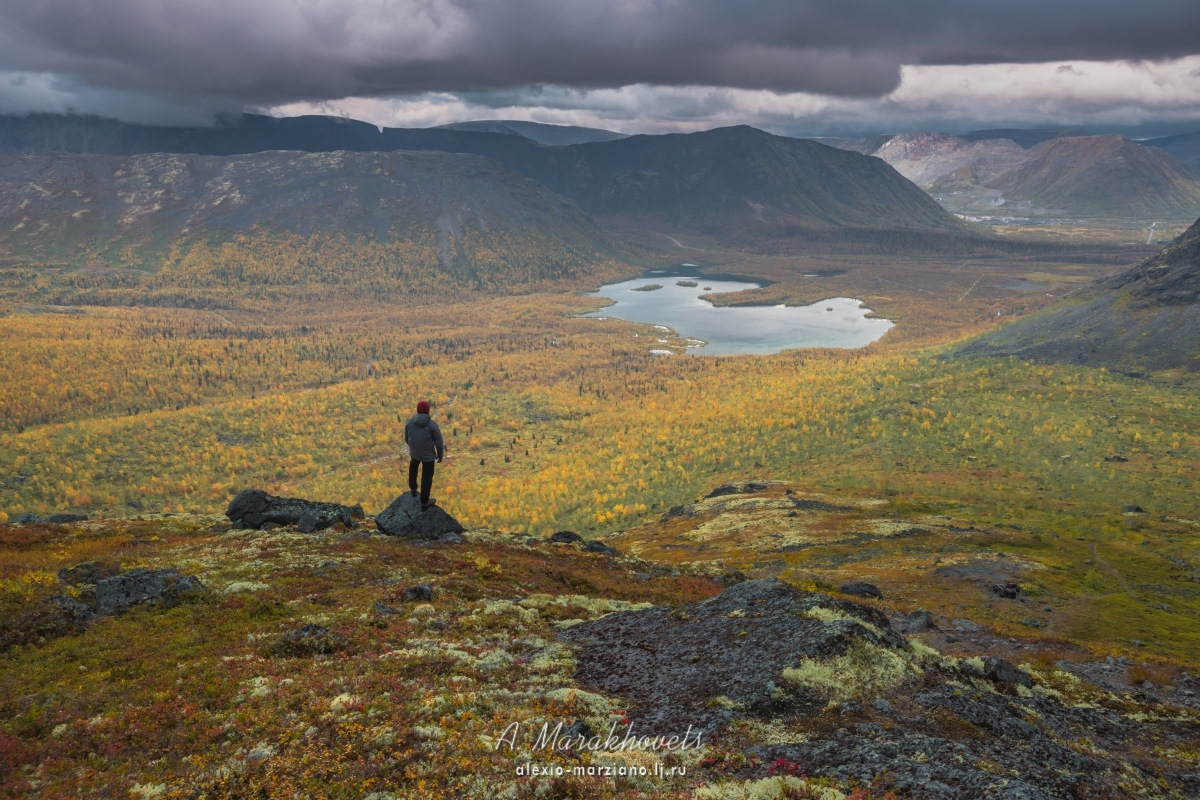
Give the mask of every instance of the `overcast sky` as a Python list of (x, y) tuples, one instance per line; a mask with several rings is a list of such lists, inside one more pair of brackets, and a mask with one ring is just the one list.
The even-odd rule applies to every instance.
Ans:
[(0, 0), (0, 112), (80, 110), (135, 121), (197, 123), (223, 111), (258, 110), (279, 115), (334, 113), (389, 126), (425, 126), (470, 119), (506, 118), (586, 125), (632, 133), (699, 130), (736, 123), (794, 135), (849, 135), (902, 130), (962, 131), (986, 127), (1075, 126), (1151, 134), (1200, 129), (1200, 0), (654, 0)]

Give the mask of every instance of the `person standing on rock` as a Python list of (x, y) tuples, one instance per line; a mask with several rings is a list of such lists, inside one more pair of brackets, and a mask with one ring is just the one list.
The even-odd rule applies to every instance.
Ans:
[(409, 479), (409, 490), (414, 497), (418, 495), (417, 478), (419, 469), (421, 473), (420, 495), (421, 509), (424, 510), (434, 505), (436, 501), (430, 496), (435, 468), (435, 462), (441, 462), (444, 456), (444, 442), (439, 426), (430, 416), (431, 404), (423, 400), (417, 404), (417, 413), (408, 420), (405, 426), (404, 438), (410, 452)]

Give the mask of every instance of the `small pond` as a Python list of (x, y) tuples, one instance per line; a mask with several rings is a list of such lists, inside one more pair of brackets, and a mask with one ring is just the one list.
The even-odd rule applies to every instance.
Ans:
[(867, 317), (870, 311), (854, 298), (830, 298), (805, 307), (765, 306), (715, 307), (702, 295), (758, 288), (764, 284), (735, 276), (704, 276), (699, 271), (677, 270), (648, 272), (643, 277), (605, 286), (587, 296), (613, 299), (616, 303), (586, 316), (601, 318), (612, 317), (635, 322), (659, 325), (672, 330), (680, 336), (703, 341), (706, 345), (687, 348), (688, 352), (711, 355), (772, 354), (785, 349), (811, 347), (858, 348), (878, 339), (894, 324), (890, 320)]

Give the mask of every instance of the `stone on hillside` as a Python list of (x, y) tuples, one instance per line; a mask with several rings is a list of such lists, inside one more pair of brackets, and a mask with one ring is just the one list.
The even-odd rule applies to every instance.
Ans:
[(847, 594), (868, 599), (874, 599), (883, 600), (883, 595), (880, 589), (874, 585), (866, 582), (851, 582), (841, 586), (840, 591)]
[(1006, 660), (998, 657), (985, 657), (984, 662), (984, 675), (995, 682), (1020, 685), (1027, 687), (1032, 687), (1032, 680), (1029, 674), (1018, 668)]
[(608, 696), (621, 696), (639, 711), (633, 713), (638, 730), (667, 733), (683, 731), (689, 725), (710, 732), (726, 724), (731, 717), (730, 704), (739, 704), (748, 709), (769, 709), (776, 701), (770, 688), (783, 672), (806, 658), (821, 659), (844, 654), (858, 643), (892, 649), (906, 646), (882, 612), (869, 606), (803, 591), (776, 579), (744, 581), (707, 600), (674, 608), (659, 606), (642, 610), (613, 613), (596, 620), (573, 625), (559, 633), (559, 638), (578, 646), (576, 679), (581, 686)]
[(327, 655), (344, 649), (350, 643), (346, 637), (332, 633), (325, 627), (311, 623), (306, 623), (300, 627), (283, 635), (268, 648), (268, 653), (273, 656), (292, 657), (307, 657), (315, 655)]
[(933, 613), (923, 609), (919, 609), (903, 616), (896, 627), (903, 633), (922, 633), (937, 628)]
[(350, 528), (354, 527), (354, 520), (364, 518), (361, 506), (350, 507), (339, 504), (273, 496), (262, 490), (246, 489), (235, 497), (225, 512), (235, 527), (259, 529), (265, 524), (290, 525), (302, 523), (304, 532), (311, 532), (330, 527), (339, 522)]
[(45, 518), (37, 514), (30, 512), (24, 512), (13, 517), (10, 522), (14, 524), (29, 524), (42, 523), (47, 522)]
[(590, 540), (584, 545), (583, 550), (587, 552), (596, 552), (611, 556), (617, 555), (618, 551), (611, 546), (597, 540)]
[(77, 522), (88, 521), (87, 515), (74, 514), (68, 513), (57, 513), (49, 517), (46, 522), (54, 524), (65, 524)]
[(768, 483), (756, 482), (746, 482), (742, 483), (734, 482), (730, 482), (721, 485), (706, 495), (705, 499), (709, 499), (723, 496), (739, 494), (747, 494), (765, 491), (768, 487)]
[(82, 629), (95, 616), (92, 607), (76, 598), (60, 595), (53, 595), (45, 600), (45, 604), (53, 606), (72, 618), (76, 627)]
[(120, 573), (120, 569), (118, 565), (95, 562), (85, 562), (69, 568), (61, 568), (57, 574), (58, 580), (64, 584), (74, 586), (97, 583), (101, 579), (112, 577)]
[(392, 536), (453, 542), (461, 542), (461, 538), (456, 535), (464, 531), (462, 525), (452, 516), (438, 506), (432, 506), (423, 510), (419, 498), (406, 491), (398, 497), (383, 511), (376, 516), (376, 525), (381, 532)]
[(138, 568), (131, 571), (97, 581), (94, 590), (96, 602), (95, 612), (97, 616), (121, 614), (134, 605), (144, 603), (170, 605), (179, 601), (184, 594), (203, 591), (204, 585), (194, 576), (181, 575), (175, 568), (156, 570)]
[(993, 584), (992, 591), (997, 597), (1008, 599), (1016, 599), (1019, 594), (1019, 585), (1013, 581), (1005, 581), (1007, 582)]
[(582, 537), (578, 534), (572, 531), (565, 530), (556, 532), (549, 537), (550, 541), (558, 543), (572, 543), (582, 541)]
[(404, 600), (409, 601), (421, 601), (428, 602), (433, 600), (433, 590), (431, 584), (425, 583), (404, 589)]

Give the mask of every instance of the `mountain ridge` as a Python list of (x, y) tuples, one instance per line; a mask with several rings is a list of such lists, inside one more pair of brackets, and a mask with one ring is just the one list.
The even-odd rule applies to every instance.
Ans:
[[(246, 259), (261, 243), (283, 237), (295, 251), (316, 259), (307, 278), (319, 282), (359, 283), (352, 253), (346, 252), (339, 269), (332, 269), (333, 252), (321, 253), (321, 242), (352, 242), (391, 253), (398, 278), (407, 270), (435, 272), (451, 283), (466, 286), (535, 282), (544, 278), (577, 277), (613, 254), (617, 247), (572, 202), (482, 157), (439, 152), (307, 153), (275, 151), (234, 157), (161, 154), (126, 156), (37, 155), (0, 157), (0, 244), (9, 262), (144, 270), (168, 274), (192, 251), (242, 247)], [(331, 269), (327, 278), (319, 277), (321, 262)], [(267, 282), (290, 282), (287, 275), (278, 275)], [(384, 256), (362, 254), (363, 264)]]
[[(230, 156), (232, 152), (285, 144), (298, 151), (335, 145), (347, 151), (438, 151), (483, 155), (573, 201), (588, 215), (713, 233), (735, 246), (777, 248), (792, 240), (840, 229), (899, 231), (942, 234), (963, 232), (963, 227), (926, 195), (882, 162), (808, 141), (776, 136), (744, 125), (690, 134), (638, 135), (610, 141), (557, 146), (542, 145), (523, 136), (451, 129), (386, 129), (340, 118), (308, 117), (281, 120), (249, 114), (208, 129), (170, 129), (132, 126), (89, 118), (70, 118), (60, 131), (53, 115), (30, 115), (23, 126), (12, 116), (0, 119), (0, 139), (10, 151), (55, 145), (94, 149), (185, 148), (201, 154)], [(119, 148), (122, 129), (136, 132)]]
[(1172, 369), (1200, 370), (1200, 219), (1159, 254), (1081, 287), (1055, 305), (969, 342), (957, 351), (961, 355), (1014, 355), (1036, 361), (1079, 364), (1121, 371)]

